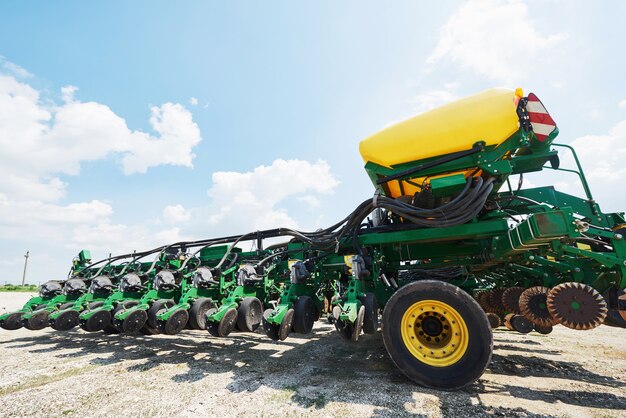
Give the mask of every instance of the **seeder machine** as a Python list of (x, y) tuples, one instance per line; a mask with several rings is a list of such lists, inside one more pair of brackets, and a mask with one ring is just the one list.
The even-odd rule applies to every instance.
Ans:
[[(66, 281), (49, 282), (21, 310), (0, 315), (0, 326), (9, 330), (24, 327), (35, 330), (50, 326), (59, 332), (79, 327), (88, 332), (162, 334), (172, 335), (187, 329), (206, 329), (213, 338), (224, 338), (234, 331), (264, 331), (272, 340), (284, 340), (292, 333), (308, 334), (321, 316), (333, 322), (340, 338), (356, 343), (363, 334), (381, 333), (390, 358), (409, 379), (421, 385), (448, 390), (460, 388), (478, 379), (487, 367), (493, 350), (492, 328), (502, 325), (513, 331), (549, 333), (556, 324), (577, 330), (590, 330), (602, 324), (626, 328), (626, 223), (623, 213), (604, 213), (592, 195), (573, 148), (554, 142), (558, 128), (537, 96), (498, 88), (444, 106), (390, 127), (360, 143), (360, 152), (376, 192), (346, 217), (328, 228), (310, 232), (279, 228), (234, 236), (171, 244), (139, 253), (125, 254), (94, 262), (87, 251), (80, 252)], [(549, 187), (523, 188), (523, 175), (544, 170), (563, 171), (577, 174), (585, 196), (576, 197)], [(572, 153), (576, 167), (561, 168), (558, 150)], [(274, 242), (283, 237), (284, 244), (265, 245), (269, 238)], [(254, 243), (255, 251), (241, 251)]]

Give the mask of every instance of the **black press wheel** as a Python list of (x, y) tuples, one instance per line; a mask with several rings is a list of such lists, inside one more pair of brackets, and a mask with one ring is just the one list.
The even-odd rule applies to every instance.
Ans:
[(132, 311), (122, 322), (121, 327), (122, 331), (126, 333), (131, 333), (140, 332), (145, 326), (147, 322), (147, 311), (140, 309)]
[[(80, 328), (88, 332), (94, 332), (101, 331), (110, 323), (111, 317), (111, 311), (98, 311), (87, 319), (80, 321)], [(99, 301), (89, 303), (87, 307), (87, 312), (103, 306), (104, 302)]]
[(486, 313), (487, 318), (492, 329), (498, 328), (502, 325), (502, 321), (499, 315), (496, 314), (491, 312), (487, 312), (489, 313)]
[(174, 306), (176, 302), (172, 299), (160, 299), (153, 302), (148, 310), (147, 315), (148, 316), (147, 320), (147, 324), (150, 328), (154, 329), (158, 329), (158, 324), (157, 315), (166, 310)]
[[(225, 313), (220, 321), (207, 321), (206, 326), (208, 331), (212, 336), (217, 337), (225, 337), (231, 333), (234, 329), (237, 321), (237, 309), (233, 308), (229, 308)], [(208, 316), (212, 313), (207, 313)]]
[(493, 349), (493, 337), (487, 317), (476, 301), (469, 295), (457, 287), (441, 281), (425, 280), (406, 285), (394, 293), (385, 307), (383, 314), (383, 338), (385, 346), (393, 362), (407, 377), (419, 385), (446, 390), (460, 389), (478, 379), (483, 373), (490, 361)]
[(550, 326), (542, 326), (534, 325), (534, 330), (540, 334), (546, 335), (551, 333), (553, 330), (553, 326), (549, 325)]
[(30, 318), (22, 320), (24, 327), (30, 330), (40, 330), (45, 328), (50, 324), (48, 319), (50, 312), (45, 309), (40, 309), (36, 311), (31, 314)]
[(139, 331), (141, 335), (149, 336), (159, 334), (159, 330), (151, 327), (146, 323)]
[(521, 333), (526, 334), (532, 331), (535, 325), (525, 317), (521, 315), (514, 315), (510, 320), (511, 325), (514, 330)]
[(214, 303), (208, 298), (197, 298), (191, 305), (189, 312), (189, 321), (188, 323), (191, 329), (198, 330), (202, 330), (206, 329), (206, 315), (209, 309), (214, 308)]
[(289, 309), (285, 314), (281, 323), (280, 324), (276, 324), (268, 322), (267, 319), (273, 311), (272, 309), (266, 309), (263, 314), (263, 326), (266, 333), (272, 340), (277, 341), (282, 341), (286, 339), (291, 331), (293, 326), (294, 309)]
[(118, 303), (111, 313), (111, 320), (110, 324), (105, 327), (103, 331), (108, 334), (117, 334), (122, 332), (126, 332), (124, 328), (124, 321), (115, 319), (115, 315), (121, 311), (126, 310), (139, 304), (139, 301), (135, 300), (129, 300)]
[(278, 336), (280, 341), (282, 341), (286, 339), (291, 331), (293, 326), (294, 309), (289, 309), (285, 314), (279, 328)]
[(240, 331), (249, 332), (253, 332), (258, 328), (262, 321), (263, 309), (262, 303), (257, 297), (247, 297), (242, 300), (237, 311), (238, 312), (237, 319), (237, 327)]
[(68, 331), (79, 325), (79, 318), (80, 312), (73, 310), (66, 310), (74, 306), (75, 302), (68, 302), (59, 306), (58, 310), (63, 312), (54, 319), (54, 321), (50, 318), (50, 325), (54, 330), (61, 331)]
[(366, 293), (364, 297), (360, 300), (365, 308), (364, 314), (363, 325), (363, 332), (366, 334), (374, 334), (377, 332), (379, 325), (379, 308), (378, 303), (376, 297), (374, 293)]
[(362, 305), (359, 309), (356, 319), (354, 323), (345, 322), (340, 319), (336, 319), (335, 326), (340, 335), (344, 340), (352, 342), (357, 342), (360, 336), (363, 326), (365, 315), (365, 306)]
[(79, 325), (79, 317), (80, 313), (75, 310), (66, 310), (56, 317), (53, 323), (50, 324), (52, 328), (58, 331), (67, 331), (72, 329)]
[(181, 332), (186, 326), (189, 319), (189, 314), (187, 310), (181, 308), (174, 311), (169, 317), (166, 321), (157, 321), (157, 326), (159, 331), (164, 334), (169, 335), (175, 335)]
[(294, 304), (293, 329), (296, 333), (307, 334), (311, 332), (316, 318), (316, 314), (317, 310), (314, 302), (312, 298), (308, 296), (299, 296)]
[(19, 329), (23, 327), (22, 318), (23, 313), (21, 312), (15, 312), (17, 313), (13, 313), (6, 318), (0, 325), (3, 329), (8, 330), (15, 330)]
[(624, 298), (624, 290), (609, 289), (603, 293), (603, 296), (609, 305), (607, 315), (604, 320), (604, 325), (622, 328), (626, 328), (626, 314), (621, 314), (619, 310), (611, 309), (611, 301), (613, 301), (613, 304), (618, 302), (619, 298)]
[(279, 332), (280, 326), (276, 324), (268, 322), (267, 319), (274, 309), (266, 309), (263, 313), (263, 327), (265, 332), (269, 338), (275, 341), (279, 341)]

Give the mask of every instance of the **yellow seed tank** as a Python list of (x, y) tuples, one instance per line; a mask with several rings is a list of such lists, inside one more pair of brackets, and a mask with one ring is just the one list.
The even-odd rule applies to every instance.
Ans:
[[(484, 141), (486, 146), (498, 145), (519, 130), (519, 120), (516, 112), (517, 102), (516, 91), (509, 89), (491, 89), (448, 104), (416, 116), (391, 126), (361, 141), (359, 150), (364, 162), (390, 168), (400, 164), (423, 160), (469, 149), (478, 141)], [(395, 197), (404, 194), (412, 194), (416, 189), (407, 183), (403, 194), (399, 191), (398, 182), (391, 182), (389, 186), (391, 194)]]

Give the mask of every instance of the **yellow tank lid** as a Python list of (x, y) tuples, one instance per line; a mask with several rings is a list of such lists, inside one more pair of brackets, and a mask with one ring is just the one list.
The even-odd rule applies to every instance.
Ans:
[(515, 91), (507, 89), (492, 89), (448, 104), (416, 116), (389, 127), (360, 142), (359, 150), (364, 161), (388, 167), (407, 162), (416, 161), (469, 149), (476, 141), (484, 141), (487, 146), (499, 144), (503, 142), (519, 129), (519, 121), (516, 112), (517, 100)]

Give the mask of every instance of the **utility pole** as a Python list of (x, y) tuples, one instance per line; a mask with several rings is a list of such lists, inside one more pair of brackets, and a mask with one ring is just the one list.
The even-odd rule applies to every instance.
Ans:
[(23, 274), (22, 281), (22, 286), (26, 285), (25, 284), (25, 280), (27, 268), (28, 261), (29, 255), (29, 251), (26, 251), (28, 252), (24, 255), (25, 259)]

